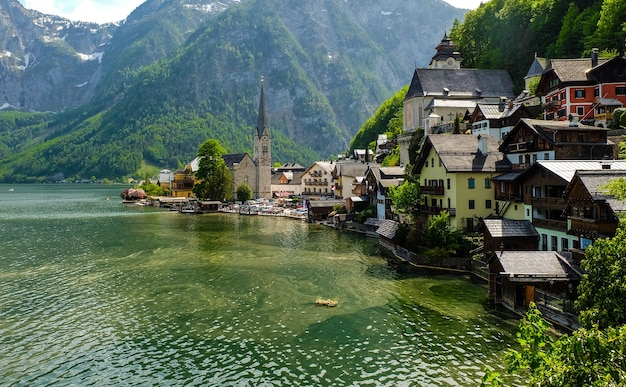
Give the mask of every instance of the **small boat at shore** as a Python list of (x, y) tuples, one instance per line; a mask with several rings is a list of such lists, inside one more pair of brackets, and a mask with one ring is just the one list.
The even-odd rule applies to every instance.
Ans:
[(316, 300), (316, 305), (318, 305), (330, 307), (334, 307), (338, 305), (338, 301), (337, 300), (329, 299), (323, 299), (319, 297)]

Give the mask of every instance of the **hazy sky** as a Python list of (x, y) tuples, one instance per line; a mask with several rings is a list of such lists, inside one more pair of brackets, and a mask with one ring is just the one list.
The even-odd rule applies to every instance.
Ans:
[[(76, 20), (102, 23), (118, 21), (125, 19), (129, 14), (145, 0), (19, 0), (26, 8), (33, 9), (47, 14), (51, 14), (64, 17), (71, 20)], [(459, 8), (474, 9), (478, 7), (481, 2), (486, 0), (443, 0)], [(409, 1), (420, 1), (418, 0), (406, 0)]]

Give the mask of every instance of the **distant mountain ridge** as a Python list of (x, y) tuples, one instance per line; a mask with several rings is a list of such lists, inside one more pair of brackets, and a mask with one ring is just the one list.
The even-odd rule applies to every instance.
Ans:
[[(0, 176), (6, 181), (19, 174), (40, 179), (51, 175), (114, 177), (133, 174), (144, 164), (174, 168), (192, 158), (203, 139), (215, 137), (232, 153), (251, 150), (250, 126), (254, 126), (259, 78), (265, 75), (268, 118), (276, 146), (275, 160), (302, 162), (342, 152), (365, 119), (387, 98), (409, 81), (415, 64), (426, 65), (447, 27), (464, 13), (439, 0), (417, 3), (394, 0), (382, 4), (373, 0), (318, 1), (258, 0), (213, 2), (197, 0), (148, 0), (120, 24), (99, 25), (76, 23), (26, 10), (15, 0), (0, 0), (0, 16), (5, 20), (0, 52), (11, 52), (0, 58), (0, 75), (11, 82), (1, 84), (3, 102), (22, 110), (67, 112), (42, 123), (16, 124), (5, 140), (0, 139)], [(19, 140), (27, 136), (32, 139), (27, 143)]]

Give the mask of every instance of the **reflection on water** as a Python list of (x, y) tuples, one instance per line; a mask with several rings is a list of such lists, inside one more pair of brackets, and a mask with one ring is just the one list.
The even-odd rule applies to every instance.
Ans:
[[(0, 260), (0, 333), (2, 340), (0, 355), (0, 378), (3, 384), (30, 385), (64, 384), (131, 385), (398, 385), (473, 386), (479, 383), (486, 364), (499, 369), (503, 353), (512, 342), (516, 321), (503, 321), (485, 312), (486, 286), (461, 277), (398, 274), (378, 254), (376, 241), (291, 219), (223, 214), (189, 215), (119, 204), (119, 188), (84, 186), (16, 186), (12, 193), (0, 185), (0, 231), (4, 237)], [(316, 307), (315, 297), (338, 298), (338, 308)]]

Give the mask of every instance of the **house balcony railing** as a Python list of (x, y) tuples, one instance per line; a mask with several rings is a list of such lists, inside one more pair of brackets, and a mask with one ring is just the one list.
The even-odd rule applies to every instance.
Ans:
[(421, 186), (421, 192), (422, 194), (433, 195), (444, 195), (444, 186), (432, 186), (429, 185), (425, 186)]
[(568, 217), (570, 223), (568, 233), (575, 235), (613, 235), (618, 227), (619, 221), (613, 219), (599, 220), (575, 217)]
[(603, 113), (598, 113), (594, 115), (594, 119), (598, 121), (603, 120), (611, 120), (612, 118), (612, 113), (610, 112), (607, 112)]
[(529, 168), (530, 168), (530, 163), (516, 163), (518, 164), (513, 164), (512, 167), (513, 170), (525, 170)]
[(420, 207), (420, 211), (427, 214), (437, 215), (444, 211), (448, 212), (450, 216), (456, 216), (456, 208), (447, 208), (436, 206), (431, 206), (423, 205), (421, 206)]
[(567, 230), (567, 221), (550, 219), (534, 218), (532, 219), (533, 226), (537, 227), (566, 232)]
[(560, 108), (561, 106), (561, 101), (559, 100), (554, 100), (546, 102), (542, 106), (543, 110), (555, 110)]
[(565, 200), (561, 197), (532, 197), (532, 205), (534, 206), (547, 207), (553, 209), (565, 209), (566, 205)]

